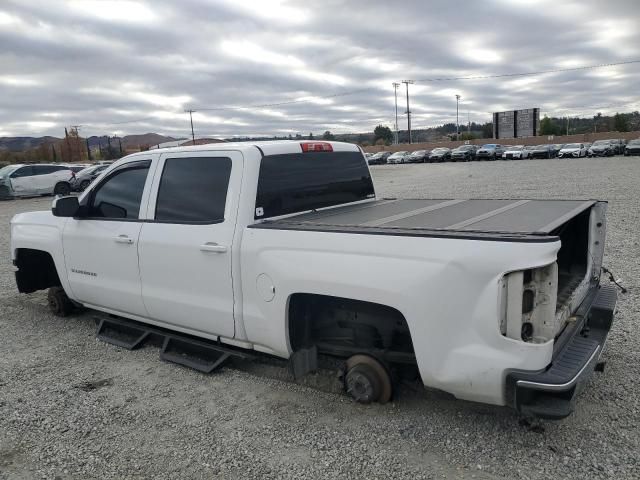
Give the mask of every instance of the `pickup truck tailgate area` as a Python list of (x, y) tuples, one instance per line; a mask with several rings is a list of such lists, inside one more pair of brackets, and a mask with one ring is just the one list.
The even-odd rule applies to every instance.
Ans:
[(344, 206), (307, 213), (277, 220), (268, 220), (250, 227), (257, 228), (334, 231), (348, 233), (387, 234), (394, 235), (484, 237), (497, 236), (502, 240), (513, 238), (524, 240), (549, 235), (558, 227), (595, 204), (593, 200), (499, 200), (471, 199), (463, 200), (429, 199), (384, 199), (370, 202)]

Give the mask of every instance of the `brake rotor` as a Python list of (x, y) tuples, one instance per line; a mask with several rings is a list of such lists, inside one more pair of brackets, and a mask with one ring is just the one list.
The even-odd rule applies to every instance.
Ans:
[(387, 402), (391, 399), (392, 391), (392, 385), (391, 378), (388, 371), (381, 362), (368, 355), (359, 354), (351, 357), (346, 361), (346, 373), (344, 377), (344, 383), (346, 391), (359, 403), (366, 403), (377, 402), (383, 404)]

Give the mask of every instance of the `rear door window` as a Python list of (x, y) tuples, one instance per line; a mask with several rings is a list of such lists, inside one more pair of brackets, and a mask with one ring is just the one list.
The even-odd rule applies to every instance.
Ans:
[(191, 157), (187, 158), (170, 158), (166, 159), (158, 191), (155, 216), (156, 221), (166, 223), (177, 223), (210, 224), (223, 222), (228, 188), (232, 166), (232, 160), (227, 157)]
[(266, 218), (363, 200), (375, 197), (373, 183), (365, 159), (360, 152), (308, 152), (304, 153), (270, 155), (262, 158), (260, 169), (256, 202), (255, 218)]

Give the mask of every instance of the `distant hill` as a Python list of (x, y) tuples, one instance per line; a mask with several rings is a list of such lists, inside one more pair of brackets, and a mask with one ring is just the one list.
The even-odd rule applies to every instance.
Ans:
[[(177, 140), (175, 138), (154, 133), (145, 133), (147, 134), (127, 135), (121, 138), (123, 149), (134, 148), (145, 145), (152, 146), (165, 142)], [(98, 147), (98, 145), (105, 146), (107, 145), (108, 141), (106, 136), (90, 136), (88, 140), (90, 148)], [(112, 144), (117, 143), (119, 138), (120, 137), (111, 137)]]
[(44, 143), (54, 143), (60, 140), (59, 138), (48, 136), (42, 137), (0, 137), (0, 151), (3, 150), (14, 152), (18, 152), (28, 150), (39, 146)]
[[(0, 137), (0, 151), (21, 152), (35, 148), (45, 143), (55, 143), (61, 141), (62, 138), (47, 136), (42, 137)], [(142, 145), (154, 146), (160, 143), (177, 140), (175, 138), (154, 133), (145, 133), (147, 134), (128, 135), (121, 138), (123, 149), (136, 148)], [(107, 136), (92, 136), (87, 139), (91, 148), (97, 148), (100, 143), (103, 147), (107, 145)], [(116, 136), (115, 142), (116, 144), (118, 139)], [(110, 141), (114, 142), (113, 136)]]

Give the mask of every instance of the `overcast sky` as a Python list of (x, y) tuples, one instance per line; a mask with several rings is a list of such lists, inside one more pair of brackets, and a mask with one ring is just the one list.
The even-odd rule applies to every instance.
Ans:
[[(552, 115), (585, 115), (640, 109), (639, 64), (525, 77), (429, 82), (420, 79), (538, 71), (640, 59), (640, 0), (589, 0), (377, 1), (182, 0), (178, 1), (146, 0), (0, 0), (0, 136), (62, 136), (64, 125), (82, 125), (81, 135), (157, 132), (174, 136), (190, 135), (189, 119), (184, 109), (200, 110), (193, 117), (197, 136), (267, 135), (371, 131), (378, 123), (394, 126), (394, 99), (392, 82), (416, 78), (410, 89), (414, 128), (455, 121), (455, 94), (461, 95), (460, 121), (491, 121), (490, 111), (537, 107)], [(398, 94), (400, 128), (406, 127), (404, 84)], [(302, 99), (300, 103), (264, 108), (259, 105)], [(359, 93), (325, 98), (362, 89)]]

